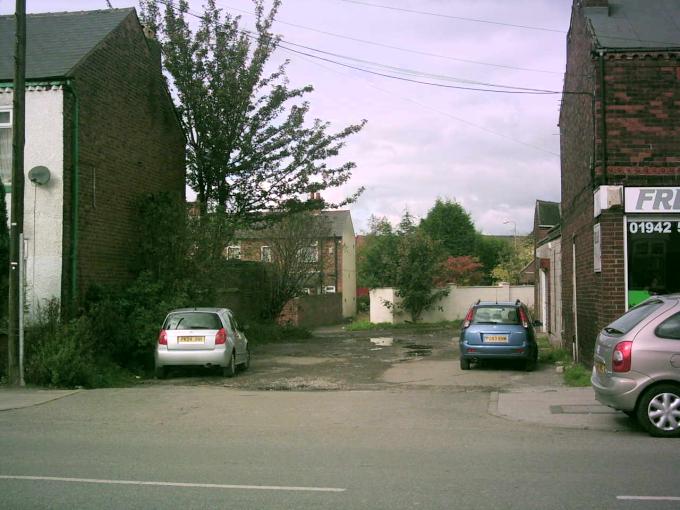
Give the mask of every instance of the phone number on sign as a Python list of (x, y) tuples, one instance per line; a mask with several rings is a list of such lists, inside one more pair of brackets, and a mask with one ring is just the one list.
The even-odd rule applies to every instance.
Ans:
[(638, 234), (636, 233), (647, 234), (657, 233), (664, 234), (670, 234), (674, 232), (680, 232), (680, 221), (640, 221), (638, 222), (629, 222), (628, 229), (631, 234)]

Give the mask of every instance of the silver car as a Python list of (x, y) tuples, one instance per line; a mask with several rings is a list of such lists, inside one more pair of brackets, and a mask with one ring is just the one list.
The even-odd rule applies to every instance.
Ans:
[(642, 427), (655, 437), (680, 437), (680, 294), (664, 296), (653, 296), (629, 311), (603, 329), (597, 338), (591, 382), (598, 400), (606, 405), (622, 411), (638, 420)]
[(231, 377), (236, 373), (237, 365), (245, 369), (250, 366), (250, 351), (246, 337), (230, 310), (225, 308), (188, 308), (171, 311), (166, 317), (158, 338), (155, 354), (155, 373), (158, 378), (164, 378), (167, 366), (183, 366), (196, 365), (209, 367), (216, 366), (222, 368), (224, 376)]

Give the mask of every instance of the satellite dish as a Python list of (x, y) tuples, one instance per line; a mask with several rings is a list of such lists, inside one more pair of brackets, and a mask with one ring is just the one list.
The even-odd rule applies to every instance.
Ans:
[(50, 178), (50, 172), (48, 168), (44, 166), (36, 166), (31, 169), (28, 174), (29, 180), (34, 183), (38, 185), (43, 185), (49, 182)]

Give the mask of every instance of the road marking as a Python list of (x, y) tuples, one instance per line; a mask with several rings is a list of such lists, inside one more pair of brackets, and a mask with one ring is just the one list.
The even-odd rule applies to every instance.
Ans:
[(680, 501), (680, 497), (666, 496), (617, 496), (617, 499), (622, 500), (632, 500), (653, 501)]
[(228, 489), (257, 490), (282, 491), (323, 492), (345, 492), (346, 488), (312, 487), (278, 486), (252, 485), (214, 484), (202, 483), (168, 482), (156, 481), (116, 480), (59, 477), (0, 475), (0, 479), (13, 480), (50, 481), (77, 483), (107, 484), (118, 485), (158, 486), (169, 487)]

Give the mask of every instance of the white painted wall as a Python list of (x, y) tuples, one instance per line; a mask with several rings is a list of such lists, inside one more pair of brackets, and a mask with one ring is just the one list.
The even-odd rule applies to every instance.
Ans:
[[(59, 87), (32, 87), (26, 90), (25, 176), (24, 209), (24, 231), (26, 254), (26, 301), (31, 315), (50, 298), (61, 299), (61, 285), (63, 249), (62, 243), (63, 225), (63, 167), (64, 163), (63, 144), (63, 90)], [(50, 169), (51, 177), (47, 184), (40, 186), (34, 184), (28, 178), (29, 169), (41, 165)], [(12, 93), (5, 88), (0, 94), (0, 105), (12, 104)], [(11, 213), (11, 193), (6, 194), (8, 217)]]
[[(529, 285), (523, 286), (512, 286), (504, 284), (497, 286), (458, 287), (454, 285), (449, 285), (449, 295), (443, 298), (438, 305), (431, 310), (424, 312), (421, 321), (427, 323), (464, 318), (471, 305), (479, 299), (483, 301), (514, 301), (518, 298), (530, 308), (534, 307), (534, 287)], [(394, 288), (370, 289), (370, 322), (375, 323), (385, 322), (390, 323), (399, 323), (410, 320), (410, 315), (406, 313), (392, 310), (384, 302), (399, 304), (400, 299), (396, 297)]]

